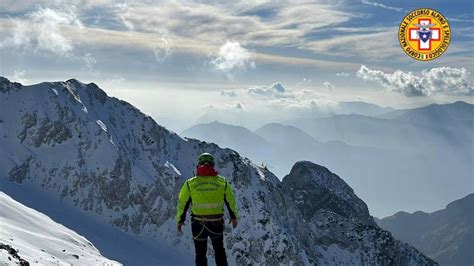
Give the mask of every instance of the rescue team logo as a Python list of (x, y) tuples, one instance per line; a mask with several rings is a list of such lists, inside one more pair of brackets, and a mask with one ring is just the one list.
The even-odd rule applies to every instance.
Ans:
[(427, 8), (421, 8), (410, 12), (408, 15), (406, 15), (400, 25), (398, 36), (400, 44), (407, 55), (417, 60), (423, 61), (427, 61), (435, 59), (441, 56), (448, 48), (451, 38), (451, 32), (449, 24), (446, 18), (440, 13), (434, 10)]

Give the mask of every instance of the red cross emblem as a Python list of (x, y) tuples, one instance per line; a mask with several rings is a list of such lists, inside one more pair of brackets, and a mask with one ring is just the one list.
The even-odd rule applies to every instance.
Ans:
[[(419, 50), (425, 50), (430, 51), (431, 49), (431, 42), (434, 41), (440, 41), (440, 33), (441, 29), (437, 27), (430, 27), (428, 32), (426, 32), (426, 34), (430, 34), (432, 36), (426, 36), (428, 40), (425, 43), (420, 37), (420, 31), (424, 29), (420, 27), (416, 28), (409, 28), (409, 40), (412, 41), (417, 41)], [(421, 25), (430, 25), (431, 23), (431, 18), (419, 18), (418, 20), (418, 24)]]

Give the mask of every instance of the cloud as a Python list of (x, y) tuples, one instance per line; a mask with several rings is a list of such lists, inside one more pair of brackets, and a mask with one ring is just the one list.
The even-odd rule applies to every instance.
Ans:
[(63, 31), (63, 27), (69, 26), (81, 28), (82, 24), (73, 10), (62, 11), (39, 7), (38, 9), (27, 14), (25, 19), (17, 19), (13, 20), (14, 25), (12, 34), (3, 41), (0, 45), (0, 47), (11, 47), (37, 50), (49, 52), (63, 56), (70, 56), (73, 49), (73, 42)]
[[(263, 68), (246, 74), (241, 78), (254, 78), (257, 71), (265, 78), (271, 75), (303, 73), (302, 69), (314, 68), (326, 71), (330, 68), (346, 72), (356, 71), (361, 63), (368, 64), (374, 61), (386, 66), (409, 60), (400, 48), (395, 34), (397, 29), (382, 21), (374, 24), (366, 10), (378, 10), (369, 6), (355, 11), (347, 1), (259, 1), (199, 1), (99, 0), (42, 0), (34, 1), (26, 0), (10, 1), (0, 3), (3, 14), (0, 24), (1, 33), (15, 29), (4, 22), (25, 25), (17, 30), (19, 39), (16, 46), (50, 53), (67, 56), (73, 54), (78, 57), (88, 53), (98, 55), (99, 50), (108, 60), (101, 62), (101, 67), (107, 65), (118, 69), (119, 63), (139, 57), (132, 71), (142, 75), (150, 61), (144, 60), (155, 59), (160, 63), (174, 53), (179, 54), (172, 57), (173, 65), (184, 67), (169, 68), (158, 75), (164, 75), (173, 72), (171, 79), (182, 79), (184, 70), (189, 66), (201, 66), (203, 58), (207, 63), (205, 71), (216, 70), (231, 78), (240, 71), (248, 70), (257, 64)], [(67, 19), (50, 19), (57, 25), (47, 34), (37, 34), (39, 26), (51, 20), (34, 18), (47, 16), (45, 9)], [(230, 52), (220, 52), (227, 46), (231, 47), (232, 42), (242, 56), (232, 57)], [(363, 0), (366, 5), (383, 7), (387, 1)], [(465, 57), (464, 61), (453, 66), (464, 66), (471, 56), (463, 56), (471, 50), (465, 49), (459, 57)], [(219, 75), (212, 75), (209, 79), (220, 79)], [(6, 34), (8, 40), (14, 40), (13, 35)], [(45, 41), (57, 35), (56, 41)], [(201, 77), (203, 73), (196, 73), (193, 77)], [(84, 26), (83, 30), (77, 30), (79, 24)], [(5, 42), (0, 37), (0, 47)], [(167, 37), (166, 32), (173, 33)], [(55, 64), (49, 61), (52, 68)]]
[(420, 75), (416, 75), (411, 72), (406, 72), (398, 70), (393, 73), (384, 73), (383, 71), (370, 69), (365, 66), (361, 66), (357, 73), (358, 77), (364, 80), (377, 82), (387, 89), (387, 90), (403, 94), (407, 96), (429, 96), (442, 94), (447, 95), (474, 95), (474, 90), (470, 83), (469, 78), (470, 73), (464, 68), (439, 67), (428, 70), (423, 70)]
[(331, 83), (326, 81), (325, 83), (324, 81), (324, 85), (327, 89), (331, 90), (334, 90), (335, 88), (335, 86)]
[(312, 81), (310, 78), (303, 78), (303, 79), (302, 81), (298, 83), (298, 85), (303, 86), (310, 84)]
[(225, 104), (219, 105), (211, 104), (207, 104), (201, 107), (204, 109), (208, 111), (218, 110), (223, 111), (244, 111), (245, 109), (244, 105), (240, 102), (236, 102), (235, 104)]
[(221, 96), (232, 97), (237, 97), (238, 93), (237, 95), (236, 91), (232, 90), (221, 90), (220, 93)]
[(128, 18), (132, 16), (133, 10), (131, 6), (126, 3), (116, 3), (114, 6), (116, 10), (116, 12), (115, 13), (124, 26), (130, 31), (133, 31), (135, 28), (133, 22), (128, 19)]
[[(338, 103), (322, 94), (321, 90), (307, 89), (290, 89), (286, 87), (282, 83), (276, 82), (274, 84), (263, 86), (252, 86), (248, 88), (235, 89), (224, 93), (237, 96), (227, 99), (222, 97), (222, 91), (220, 91), (219, 104), (209, 104), (203, 107), (205, 121), (212, 121), (217, 120), (225, 123), (238, 124), (256, 128), (266, 123), (282, 121), (286, 121), (303, 117), (321, 117), (334, 112), (338, 107)], [(240, 103), (241, 107), (236, 103)]]
[(246, 90), (249, 95), (259, 96), (263, 96), (275, 98), (284, 98), (293, 97), (292, 93), (288, 93), (286, 89), (280, 82), (276, 82), (270, 86), (253, 86)]
[(402, 8), (400, 8), (384, 5), (386, 4), (375, 2), (373, 2), (365, 0), (361, 0), (362, 4), (373, 6), (396, 11), (399, 12), (403, 12), (407, 11)]
[(0, 10), (1, 10), (7, 13), (16, 13), (27, 12), (32, 10), (39, 6), (47, 6), (57, 8), (63, 8), (66, 6), (74, 6), (86, 9), (103, 6), (108, 6), (113, 4), (117, 0), (66, 0), (68, 1), (60, 0), (34, 0), (36, 1), (28, 0), (7, 0), (5, 1), (0, 1)]
[[(316, 107), (321, 108), (325, 108), (334, 104), (334, 102), (319, 94), (312, 90), (293, 90), (287, 89), (284, 85), (279, 82), (276, 82), (269, 86), (252, 86), (247, 89), (229, 90), (224, 93), (226, 95), (236, 95), (233, 97), (238, 97), (241, 102), (247, 103), (248, 108), (258, 106), (258, 109), (268, 109), (269, 112), (273, 112), (277, 110), (285, 109), (300, 110), (314, 109)], [(221, 91), (220, 95), (223, 95), (223, 91)]]
[[(55, 9), (61, 9), (67, 6), (76, 6), (92, 25), (98, 28), (152, 33), (157, 28), (169, 32), (173, 32), (180, 38), (190, 38), (207, 43), (217, 43), (230, 39), (237, 39), (249, 45), (261, 45), (265, 46), (280, 45), (285, 45), (304, 42), (306, 37), (315, 30), (343, 23), (348, 21), (355, 16), (348, 12), (341, 11), (339, 3), (330, 2), (322, 3), (318, 2), (302, 1), (295, 3), (291, 1), (234, 1), (230, 2), (214, 1), (187, 1), (111, 0), (73, 0), (69, 1), (57, 0), (20, 0), (0, 3), (0, 10), (16, 15), (34, 8), (38, 5), (45, 6)], [(272, 15), (260, 15), (267, 12)]]
[[(92, 52), (94, 48), (129, 49), (136, 53), (145, 50), (151, 50), (157, 61), (161, 62), (174, 52), (197, 55), (201, 58), (212, 53), (218, 58), (218, 47), (228, 40), (238, 40), (241, 46), (263, 47), (291, 45), (296, 49), (307, 41), (314, 38), (314, 31), (330, 28), (350, 20), (356, 15), (340, 10), (340, 3), (320, 3), (301, 1), (296, 5), (283, 1), (268, 1), (264, 3), (260, 1), (238, 1), (224, 4), (220, 1), (157, 1), (153, 2), (141, 0), (134, 1), (98, 0), (89, 0), (53, 1), (41, 0), (35, 1), (19, 0), (0, 5), (16, 21), (24, 21), (24, 13), (41, 6), (46, 7), (57, 12), (77, 14), (76, 18), (81, 18), (85, 29), (80, 32), (71, 28), (71, 25), (61, 25), (61, 35), (67, 41), (64, 49), (49, 49), (68, 55), (76, 48), (91, 47)], [(323, 60), (307, 57), (293, 57), (285, 53), (276, 52), (265, 54), (251, 52), (251, 62), (247, 65), (247, 69), (259, 62), (275, 64), (282, 62), (289, 65), (301, 65), (305, 67), (310, 64), (320, 68), (331, 67), (345, 67), (346, 62), (334, 62), (328, 59)], [(157, 33), (157, 29), (161, 32), (171, 32), (175, 38), (162, 38)], [(234, 77), (232, 73), (242, 69), (236, 68), (224, 73), (230, 78)], [(219, 69), (226, 69), (229, 64), (218, 64)], [(75, 6), (74, 12), (67, 11), (71, 6)], [(121, 58), (133, 53), (121, 53)], [(117, 50), (107, 50), (116, 55)], [(268, 11), (270, 15), (264, 15)]]
[[(389, 58), (400, 58), (399, 56), (404, 52), (400, 49), (398, 40), (396, 34), (392, 34), (398, 30), (398, 29), (388, 27), (384, 30), (364, 34), (360, 33), (348, 34), (320, 40), (306, 42), (300, 46), (302, 49), (306, 49), (316, 53), (343, 57), (348, 58), (356, 58), (358, 57), (364, 60), (380, 62), (385, 62)], [(400, 57), (403, 59), (406, 57)]]
[[(124, 25), (130, 24), (127, 28), (143, 32), (151, 32), (156, 28), (171, 32), (182, 38), (190, 38), (200, 41), (217, 43), (227, 39), (238, 39), (247, 44), (267, 46), (300, 43), (304, 42), (305, 37), (314, 30), (346, 22), (355, 15), (338, 10), (338, 6), (334, 4), (325, 4), (306, 2), (301, 2), (297, 4), (283, 2), (271, 1), (266, 3), (249, 1), (238, 1), (222, 4), (218, 1), (160, 1), (153, 5), (146, 2), (134, 1), (127, 5), (121, 4), (116, 7), (117, 11), (111, 14)], [(271, 12), (272, 16), (260, 16), (255, 14), (266, 11)]]
[(23, 84), (28, 83), (28, 79), (25, 78), (25, 76), (26, 72), (23, 70), (17, 71), (15, 70), (13, 74), (13, 76), (12, 80)]
[(228, 41), (220, 47), (216, 58), (213, 59), (211, 63), (216, 70), (230, 75), (233, 71), (240, 70), (245, 70), (248, 68), (255, 68), (255, 63), (250, 60), (251, 56), (247, 49), (241, 46), (239, 42), (235, 41)]
[(85, 64), (85, 68), (90, 71), (92, 71), (93, 67), (97, 62), (96, 58), (90, 53), (87, 53), (83, 55), (82, 60), (83, 60)]
[(174, 35), (167, 33), (161, 35), (158, 42), (155, 43), (153, 47), (153, 51), (155, 59), (159, 62), (162, 62), (172, 54), (174, 50), (174, 40), (177, 38)]
[(126, 81), (124, 77), (118, 75), (114, 75), (114, 76), (106, 78), (101, 82), (100, 81), (99, 87), (103, 88), (107, 90), (114, 90), (121, 86), (125, 81)]
[(474, 20), (470, 19), (461, 19), (459, 18), (447, 17), (447, 20), (451, 22), (463, 22), (470, 23), (474, 22)]
[(339, 72), (341, 73), (336, 73), (336, 76), (342, 77), (346, 77), (350, 76), (350, 74), (345, 72)]

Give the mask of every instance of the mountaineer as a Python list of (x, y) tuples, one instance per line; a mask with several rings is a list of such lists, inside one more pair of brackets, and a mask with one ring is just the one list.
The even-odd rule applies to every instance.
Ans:
[(191, 206), (191, 224), (192, 234), (195, 246), (195, 261), (197, 266), (207, 265), (207, 238), (210, 237), (215, 255), (215, 259), (217, 266), (222, 266), (227, 265), (227, 260), (223, 241), (224, 223), (224, 205), (226, 205), (233, 228), (236, 228), (238, 216), (236, 205), (231, 185), (227, 182), (225, 178), (219, 175), (214, 168), (215, 163), (214, 158), (210, 153), (203, 153), (198, 158), (196, 176), (185, 181), (180, 191), (178, 201), (176, 219), (178, 232), (182, 233), (182, 227), (185, 223), (187, 210)]

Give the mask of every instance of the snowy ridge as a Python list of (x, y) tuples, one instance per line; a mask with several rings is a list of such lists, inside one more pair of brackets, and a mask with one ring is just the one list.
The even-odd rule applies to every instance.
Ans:
[[(214, 144), (183, 138), (165, 129), (130, 104), (108, 96), (94, 84), (83, 84), (74, 79), (65, 82), (45, 83), (25, 87), (0, 80), (0, 105), (10, 112), (0, 114), (0, 156), (8, 159), (0, 161), (0, 176), (6, 177), (6, 181), (32, 187), (37, 193), (50, 195), (131, 235), (173, 247), (193, 258), (194, 248), (190, 235), (190, 227), (186, 226), (186, 237), (179, 237), (176, 232), (174, 219), (177, 193), (184, 180), (192, 176), (195, 169), (195, 159), (201, 152), (209, 152), (215, 155), (217, 162), (216, 169), (235, 187), (241, 220), (237, 229), (233, 230), (227, 228), (225, 241), (230, 264), (303, 265), (329, 261), (332, 255), (318, 237), (317, 221), (305, 221), (303, 213), (292, 197), (288, 195), (278, 178), (266, 169), (257, 166), (233, 150), (221, 148)], [(370, 250), (372, 255), (341, 259), (342, 263), (367, 261), (370, 265), (383, 260), (386, 256), (395, 261), (400, 257), (410, 256), (416, 265), (435, 264), (413, 248), (407, 247), (387, 254), (376, 244)], [(355, 251), (347, 247), (354, 242), (343, 234), (332, 243), (331, 249), (351, 254)], [(344, 217), (335, 216), (336, 223), (343, 218), (349, 229), (361, 222), (356, 219), (348, 220)], [(144, 259), (131, 254), (113, 254), (114, 258), (125, 256), (138, 264)], [(344, 189), (339, 197), (351, 196), (353, 192)], [(366, 205), (355, 202), (357, 210)], [(365, 232), (351, 232), (357, 236)], [(319, 173), (317, 169), (310, 174)]]
[[(119, 265), (122, 264), (108, 259), (102, 256), (98, 250), (88, 240), (69, 229), (55, 222), (45, 215), (23, 205), (17, 202), (3, 192), (0, 192), (0, 243), (9, 246), (14, 249), (18, 250), (18, 256), (31, 264), (38, 265)], [(13, 256), (8, 254), (3, 248), (0, 257), (0, 265), (7, 265), (19, 261)]]

